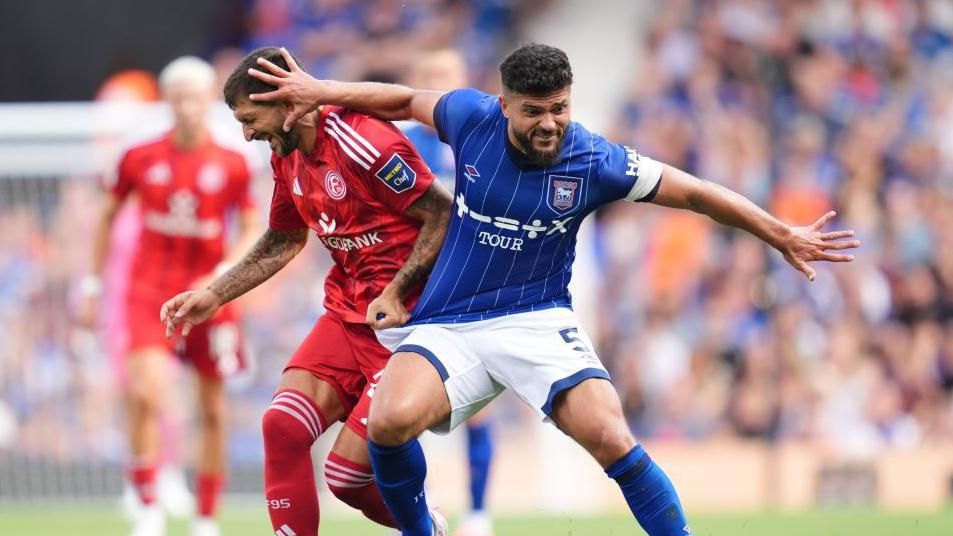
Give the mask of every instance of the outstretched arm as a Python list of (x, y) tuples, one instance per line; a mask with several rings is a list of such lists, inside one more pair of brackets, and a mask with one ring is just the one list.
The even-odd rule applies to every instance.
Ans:
[(816, 275), (814, 270), (808, 263), (814, 261), (847, 262), (854, 260), (854, 255), (831, 253), (828, 250), (844, 250), (861, 246), (858, 240), (841, 241), (840, 239), (854, 237), (854, 230), (822, 232), (822, 228), (837, 214), (831, 210), (809, 226), (795, 227), (785, 224), (743, 196), (722, 186), (702, 180), (671, 166), (664, 165), (659, 190), (651, 202), (659, 205), (690, 210), (710, 217), (717, 222), (742, 229), (751, 233), (769, 244), (783, 254), (785, 260), (813, 281)]
[(242, 259), (230, 269), (215, 279), (207, 288), (180, 293), (163, 304), (160, 311), (160, 318), (166, 327), (166, 337), (171, 336), (181, 324), (183, 331), (186, 336), (193, 326), (201, 323), (209, 318), (223, 305), (264, 282), (286, 265), (295, 256), (299, 253), (306, 243), (308, 230), (304, 228), (291, 231), (280, 231), (269, 228)]
[(409, 319), (409, 314), (403, 306), (403, 299), (426, 278), (435, 263), (445, 238), (449, 222), (452, 205), (452, 198), (448, 191), (438, 182), (434, 181), (426, 192), (410, 205), (405, 214), (423, 223), (422, 224), (412, 252), (401, 268), (379, 296), (368, 307), (366, 321), (373, 329), (383, 329), (401, 325)]
[(401, 85), (365, 82), (353, 83), (328, 80), (317, 80), (300, 68), (286, 49), (282, 48), (281, 52), (290, 69), (286, 70), (263, 58), (257, 60), (262, 69), (249, 69), (249, 75), (275, 87), (275, 91), (249, 95), (250, 100), (261, 102), (279, 101), (292, 107), (284, 123), (284, 130), (288, 131), (298, 119), (324, 104), (339, 105), (390, 121), (411, 119), (432, 127), (434, 126), (433, 115), (434, 109), (443, 92), (418, 90)]

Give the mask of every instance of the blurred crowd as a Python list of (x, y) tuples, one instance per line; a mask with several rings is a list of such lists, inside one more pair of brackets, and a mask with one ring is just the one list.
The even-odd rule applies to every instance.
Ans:
[(953, 2), (888, 0), (670, 0), (648, 23), (645, 54), (626, 101), (620, 108), (612, 136), (656, 158), (742, 193), (788, 222), (806, 226), (832, 207), (839, 212), (832, 228), (854, 228), (863, 244), (852, 264), (820, 266), (813, 284), (755, 238), (714, 225), (695, 215), (647, 207), (611, 206), (600, 215), (600, 254), (605, 273), (599, 339), (634, 428), (645, 436), (660, 438), (703, 438), (731, 435), (780, 441), (813, 440), (845, 455), (868, 456), (885, 448), (953, 440), (953, 236), (947, 231), (953, 227)]
[[(590, 330), (619, 390), (630, 422), (639, 436), (661, 440), (693, 440), (731, 436), (779, 441), (808, 440), (847, 456), (866, 456), (884, 449), (953, 440), (953, 235), (942, 231), (953, 227), (953, 2), (887, 0), (667, 0), (644, 24), (643, 58), (609, 136), (655, 158), (741, 192), (789, 222), (808, 224), (832, 207), (839, 212), (832, 228), (854, 228), (863, 244), (852, 264), (820, 267), (811, 283), (755, 238), (717, 226), (696, 215), (649, 206), (612, 205), (597, 214), (599, 316)], [(0, 233), (0, 447), (60, 459), (123, 459), (124, 446), (115, 405), (119, 382), (96, 337), (74, 326), (69, 313), (76, 283), (88, 264), (85, 236), (92, 228), (97, 195), (94, 178), (26, 179), (0, 177), (0, 228), (18, 231)], [(245, 50), (222, 50), (212, 59), (226, 75), (241, 53), (264, 44), (290, 46), (314, 75), (351, 80), (408, 81), (420, 52), (449, 46), (461, 51), (470, 69), (470, 83), (493, 92), (497, 86), (496, 61), (511, 47), (523, 16), (547, 2), (504, 0), (249, 0)], [(259, 419), (283, 364), (320, 313), (327, 258), (314, 243), (268, 287), (245, 300), (249, 342), (259, 366), (238, 384), (232, 411), (232, 451), (238, 461), (260, 459)], [(261, 208), (267, 208), (271, 178), (265, 171), (259, 179)]]
[(403, 81), (412, 68), (415, 60), (421, 51), (452, 47), (463, 52), (476, 80), (495, 85), (497, 60), (513, 45), (514, 28), (523, 15), (540, 9), (548, 0), (251, 0), (249, 10), (249, 31), (243, 47), (248, 50), (278, 43), (293, 49), (303, 62), (303, 67), (315, 76), (345, 80)]

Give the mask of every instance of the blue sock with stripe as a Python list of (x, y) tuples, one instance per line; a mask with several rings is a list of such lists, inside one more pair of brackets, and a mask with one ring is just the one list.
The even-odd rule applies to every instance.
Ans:
[(484, 501), (490, 466), (493, 454), (493, 445), (489, 421), (476, 424), (467, 424), (467, 443), (469, 467), (471, 500), (472, 510), (476, 512), (484, 510)]
[(401, 534), (407, 536), (432, 536), (433, 528), (424, 490), (424, 482), (427, 470), (424, 454), (417, 439), (413, 439), (405, 444), (393, 447), (379, 445), (369, 440), (368, 444), (370, 459), (375, 475), (376, 482), (384, 501), (401, 529)]
[(650, 536), (690, 536), (691, 534), (684, 511), (671, 481), (659, 466), (655, 464), (640, 445), (636, 445), (628, 454), (605, 469), (606, 474), (617, 482), (621, 489), (630, 509), (641, 526)]

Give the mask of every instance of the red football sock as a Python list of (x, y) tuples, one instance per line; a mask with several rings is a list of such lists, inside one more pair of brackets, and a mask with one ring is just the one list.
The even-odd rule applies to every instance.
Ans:
[(373, 469), (369, 466), (357, 463), (331, 452), (328, 457), (325, 466), (325, 477), (330, 490), (343, 502), (359, 510), (369, 519), (379, 524), (393, 528), (399, 528), (383, 500), (374, 480)]
[(224, 483), (224, 475), (216, 473), (202, 473), (197, 476), (196, 488), (197, 490), (198, 514), (201, 517), (214, 517), (216, 513), (222, 488)]
[(155, 464), (135, 463), (130, 469), (130, 479), (142, 504), (149, 506), (155, 503), (156, 499), (156, 482), (157, 468)]
[(265, 485), (266, 503), (275, 533), (290, 536), (316, 536), (318, 532), (319, 510), (310, 448), (326, 427), (326, 421), (319, 409), (310, 398), (298, 391), (289, 389), (277, 392), (272, 403), (264, 415), (262, 424), (265, 450)]

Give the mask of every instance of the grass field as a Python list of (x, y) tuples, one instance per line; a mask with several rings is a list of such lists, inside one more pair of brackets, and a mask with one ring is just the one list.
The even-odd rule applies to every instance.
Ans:
[[(698, 536), (953, 536), (953, 510), (932, 514), (890, 514), (867, 510), (847, 510), (843, 511), (820, 511), (807, 514), (696, 515), (691, 520)], [(112, 509), (101, 507), (86, 508), (12, 509), (3, 506), (0, 510), (0, 535), (20, 535), (122, 536), (126, 534), (128, 526)], [(498, 519), (496, 536), (575, 536), (642, 535), (627, 516), (590, 518), (552, 517), (511, 517)], [(222, 515), (223, 536), (265, 536), (273, 533), (262, 513), (250, 506), (245, 509), (229, 509)], [(391, 533), (360, 519), (325, 519), (322, 523), (321, 536), (384, 536)], [(187, 523), (172, 522), (168, 536), (187, 536)]]

